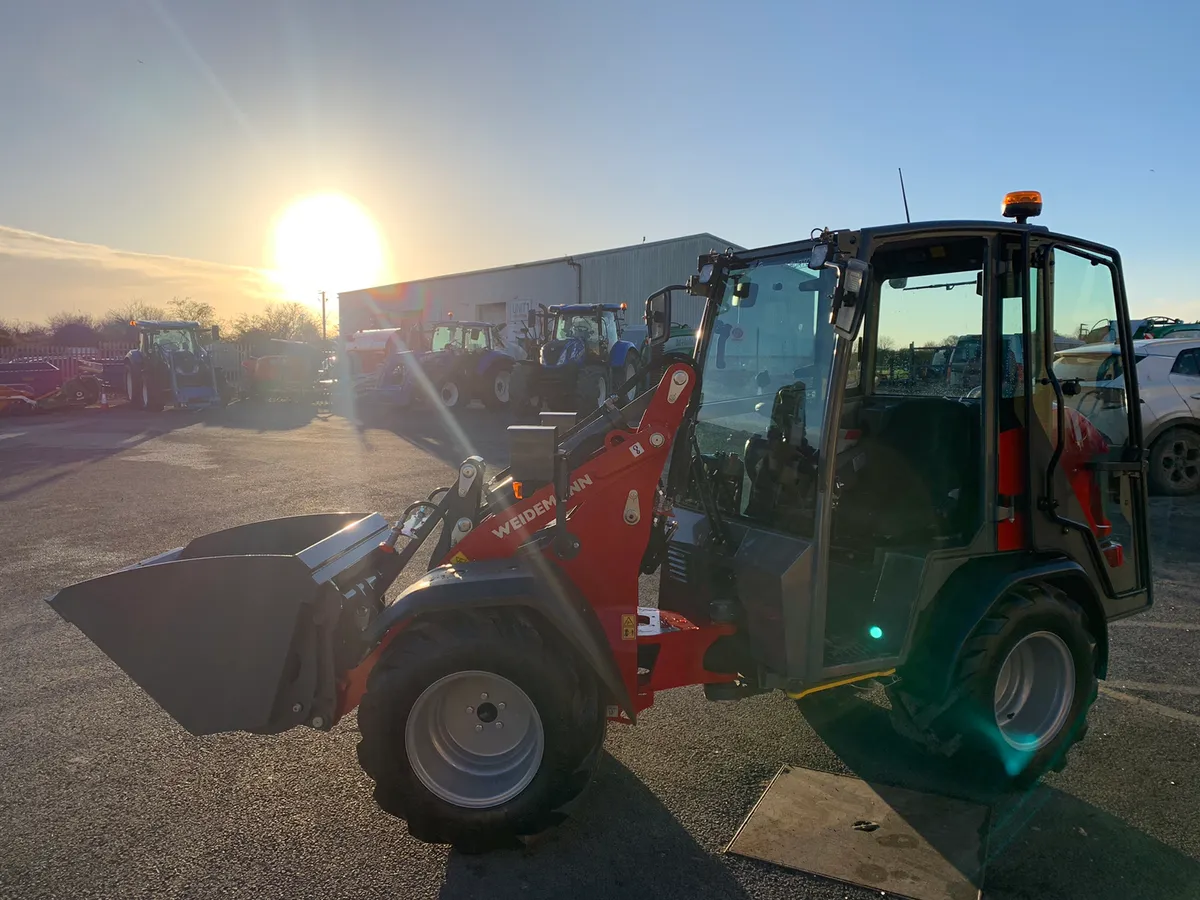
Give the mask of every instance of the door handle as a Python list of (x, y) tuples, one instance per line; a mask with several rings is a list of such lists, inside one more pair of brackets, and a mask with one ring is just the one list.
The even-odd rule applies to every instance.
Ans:
[(1200, 399), (1200, 393), (1195, 393), (1191, 395), (1192, 400), (1193, 399)]

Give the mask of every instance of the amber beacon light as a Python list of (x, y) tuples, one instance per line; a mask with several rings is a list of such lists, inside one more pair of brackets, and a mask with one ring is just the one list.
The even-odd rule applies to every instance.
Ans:
[(1042, 208), (1042, 197), (1040, 191), (1017, 191), (1007, 193), (1004, 198), (1002, 214), (1006, 218), (1015, 218), (1018, 223), (1023, 224), (1030, 218), (1040, 215)]

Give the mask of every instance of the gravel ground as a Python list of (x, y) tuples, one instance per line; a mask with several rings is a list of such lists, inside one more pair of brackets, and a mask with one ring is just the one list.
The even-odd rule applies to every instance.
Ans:
[[(398, 432), (371, 428), (361, 437), (340, 418), (320, 420), (281, 404), (256, 413), (236, 405), (221, 413), (147, 415), (122, 408), (0, 423), (0, 897), (491, 898), (866, 898), (880, 895), (721, 853), (777, 768), (788, 764), (914, 783), (936, 783), (939, 773), (892, 738), (882, 709), (868, 698), (845, 717), (813, 728), (783, 696), (758, 697), (735, 704), (708, 704), (698, 688), (662, 694), (636, 728), (611, 727), (601, 770), (573, 820), (525, 851), (470, 858), (410, 840), (401, 824), (377, 810), (355, 759), (356, 724), (352, 715), (327, 736), (300, 729), (274, 738), (233, 735), (196, 739), (181, 731), (109, 661), (42, 601), (57, 588), (122, 566), (211, 530), (273, 516), (336, 509), (395, 512), (444, 483), (467, 446), (495, 464), (504, 462), (503, 421), (483, 411), (465, 411), (456, 435), (428, 416), (412, 416)], [(1093, 712), (1091, 732), (1066, 771), (996, 812), (985, 897), (1194, 900), (1200, 893), (1200, 596), (1200, 501), (1154, 501), (1157, 605), (1149, 614), (1114, 627), (1112, 675)]]

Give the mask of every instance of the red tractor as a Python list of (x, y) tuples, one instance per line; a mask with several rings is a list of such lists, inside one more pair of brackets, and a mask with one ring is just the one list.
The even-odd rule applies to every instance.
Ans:
[[(672, 361), (655, 387), (621, 406), (614, 397), (564, 432), (551, 425), (511, 426), (511, 467), (487, 479), (479, 457), (462, 463), (454, 484), (412, 504), (394, 524), (377, 513), (297, 516), (230, 528), (120, 571), (66, 588), (49, 600), (191, 733), (277, 733), (300, 725), (326, 731), (357, 706), (360, 763), (375, 783), (375, 799), (421, 839), (478, 849), (544, 830), (589, 783), (609, 722), (634, 723), (660, 691), (695, 684), (722, 701), (777, 690), (797, 698), (886, 677), (898, 731), (937, 752), (966, 755), (974, 770), (1020, 786), (1065, 763), (1108, 667), (1110, 622), (1151, 605), (1142, 432), (1129, 330), (1119, 329), (1123, 385), (1055, 378), (1055, 332), (1106, 316), (1128, 323), (1120, 258), (1114, 250), (1026, 223), (1042, 206), (1032, 191), (1006, 197), (1006, 222), (950, 221), (831, 231), (797, 243), (701, 257), (697, 276), (646, 301), (651, 346), (661, 348), (669, 336), (672, 296), (682, 290), (707, 302), (691, 361)], [(920, 339), (913, 329), (983, 335), (979, 388), (877, 379), (878, 350)], [(394, 596), (385, 596), (425, 540), (436, 541), (429, 572)], [(659, 606), (638, 608), (638, 577), (660, 570)], [(1004, 335), (1021, 334), (1025, 363), (1019, 376), (1007, 375)], [(922, 281), (962, 283), (963, 289), (903, 292)], [(718, 367), (713, 349), (716, 334), (728, 335)]]

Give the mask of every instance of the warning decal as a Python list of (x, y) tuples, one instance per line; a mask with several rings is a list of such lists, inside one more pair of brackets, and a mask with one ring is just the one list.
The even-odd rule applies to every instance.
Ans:
[(635, 640), (637, 635), (637, 618), (636, 614), (622, 614), (621, 621), (621, 636), (622, 640)]

